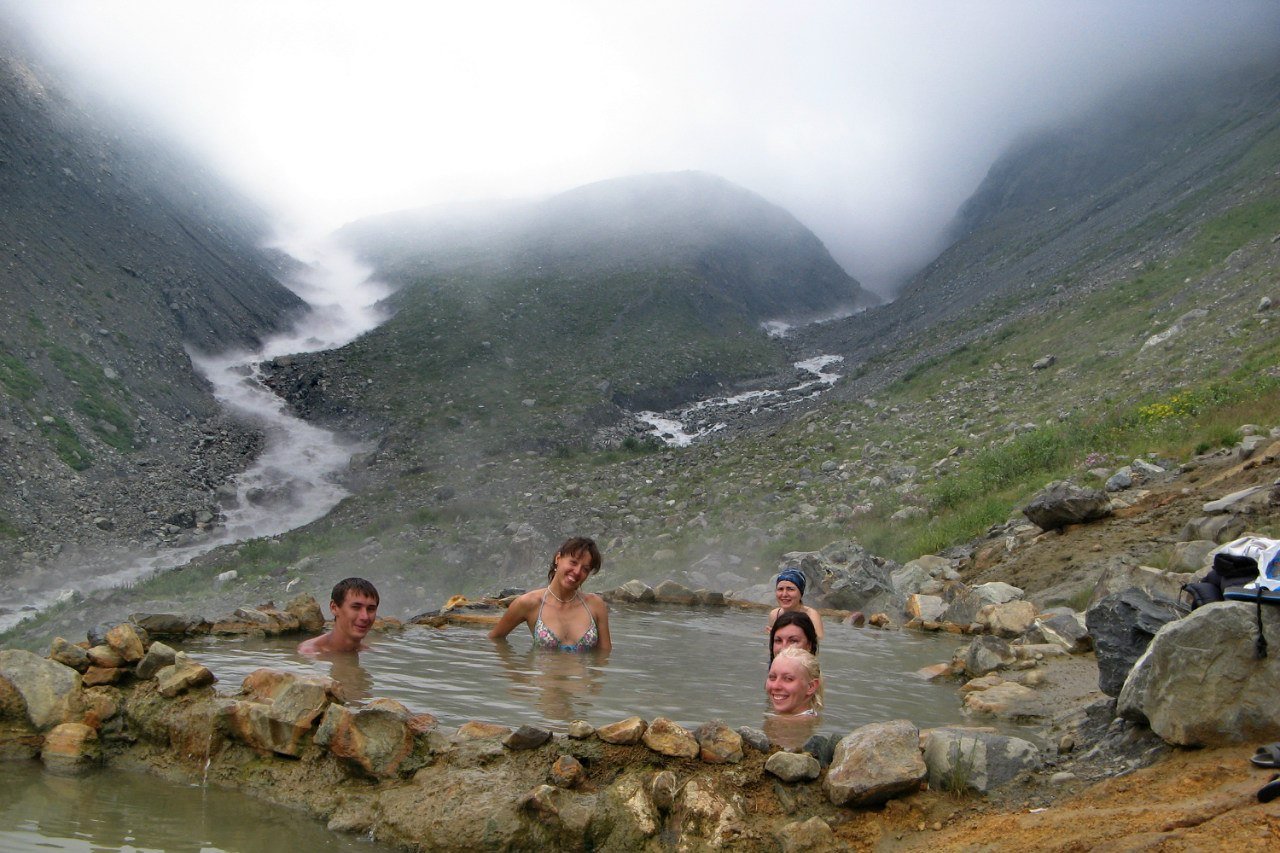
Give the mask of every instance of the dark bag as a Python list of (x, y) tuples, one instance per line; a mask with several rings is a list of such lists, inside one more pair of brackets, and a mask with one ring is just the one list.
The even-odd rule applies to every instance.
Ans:
[[(1223, 591), (1233, 587), (1242, 586), (1255, 580), (1258, 576), (1258, 563), (1254, 557), (1245, 555), (1222, 552), (1215, 555), (1211, 574), (1217, 574), (1216, 581)], [(1210, 578), (1206, 574), (1206, 581)]]

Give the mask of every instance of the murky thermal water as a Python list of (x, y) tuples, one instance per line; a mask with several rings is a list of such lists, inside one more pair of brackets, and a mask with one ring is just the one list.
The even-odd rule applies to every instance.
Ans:
[[(828, 625), (819, 653), (826, 685), (826, 710), (813, 729), (791, 731), (766, 722), (763, 688), (767, 658), (764, 614), (722, 609), (613, 607), (610, 620), (615, 648), (608, 657), (533, 650), (522, 628), (509, 642), (494, 643), (477, 627), (430, 628), (415, 626), (374, 638), (374, 648), (354, 658), (319, 662), (295, 654), (297, 638), (266, 640), (209, 637), (182, 646), (216, 673), (220, 693), (234, 694), (244, 676), (261, 667), (330, 675), (342, 682), (351, 698), (389, 697), (417, 712), (428, 711), (450, 726), (474, 719), (511, 725), (533, 723), (563, 732), (568, 722), (580, 718), (598, 726), (636, 714), (648, 719), (663, 715), (691, 728), (713, 719), (765, 729), (777, 743), (792, 737), (798, 747), (812, 732), (842, 734), (866, 723), (906, 718), (923, 728), (965, 721), (954, 683), (931, 683), (913, 674), (923, 665), (948, 660), (958, 643), (953, 637)], [(231, 792), (182, 786), (120, 771), (105, 771), (74, 779), (45, 774), (36, 763), (6, 764), (0, 776), (0, 851), (16, 850), (381, 851), (378, 845), (328, 833), (321, 823)]]
[(9, 762), (0, 773), (0, 851), (132, 851), (270, 853), (281, 851), (315, 851), (319, 853), (389, 853), (390, 848), (360, 838), (329, 832), (323, 823), (302, 813), (266, 804), (234, 791), (179, 785), (140, 774), (106, 769), (79, 777), (65, 777), (47, 773), (36, 762)]
[[(512, 725), (540, 724), (561, 732), (575, 718), (600, 726), (636, 714), (649, 719), (663, 715), (689, 727), (717, 718), (733, 726), (761, 726), (766, 709), (763, 688), (768, 662), (764, 615), (725, 609), (613, 608), (610, 620), (615, 650), (607, 657), (534, 651), (522, 626), (507, 643), (492, 643), (480, 628), (408, 626), (403, 632), (383, 635), (357, 661), (312, 661), (295, 653), (295, 641), (206, 638), (183, 647), (218, 675), (222, 692), (233, 692), (245, 675), (262, 666), (331, 675), (356, 696), (394, 698), (416, 712), (428, 711), (452, 726), (473, 719)], [(909, 718), (924, 728), (963, 720), (954, 684), (928, 682), (914, 674), (921, 666), (948, 660), (957, 644), (953, 637), (860, 629), (830, 623), (819, 653), (826, 686), (826, 708), (819, 730), (846, 732), (864, 723)]]

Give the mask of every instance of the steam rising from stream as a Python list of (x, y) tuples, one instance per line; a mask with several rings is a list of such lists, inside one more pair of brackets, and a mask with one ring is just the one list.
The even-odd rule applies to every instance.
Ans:
[(305, 265), (297, 275), (284, 283), (309, 304), (309, 310), (289, 332), (267, 340), (259, 350), (190, 357), (194, 365), (212, 384), (214, 396), (234, 417), (262, 430), (265, 441), (261, 455), (228, 485), (235, 490), (220, 499), (225, 523), (205, 533), (193, 534), (182, 544), (139, 554), (122, 551), (83, 554), (80, 562), (59, 566), (22, 580), (12, 600), (0, 599), (0, 630), (6, 630), (34, 612), (79, 594), (121, 586), (185, 563), (221, 545), (278, 534), (321, 518), (349, 493), (335, 479), (355, 454), (368, 449), (299, 420), (260, 380), (259, 364), (282, 355), (324, 350), (342, 346), (386, 319), (376, 304), (391, 292), (389, 287), (370, 278), (371, 270), (359, 264), (349, 252), (325, 245), (295, 240), (276, 244)]

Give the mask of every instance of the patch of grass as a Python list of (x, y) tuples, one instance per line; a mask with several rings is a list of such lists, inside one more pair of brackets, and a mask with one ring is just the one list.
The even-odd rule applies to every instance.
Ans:
[(0, 382), (9, 394), (20, 400), (29, 401), (33, 399), (36, 392), (42, 386), (39, 378), (18, 359), (7, 353), (0, 353)]
[(15, 539), (22, 535), (24, 531), (4, 516), (0, 515), (0, 538), (11, 539)]
[(80, 471), (89, 468), (93, 461), (93, 456), (84, 446), (70, 425), (62, 417), (52, 417), (50, 421), (40, 420), (40, 429), (51, 445), (56, 455), (66, 464), (74, 470)]
[(133, 450), (134, 440), (132, 420), (119, 403), (112, 399), (113, 386), (103, 373), (102, 369), (81, 354), (54, 343), (45, 342), (49, 357), (67, 379), (75, 383), (81, 395), (74, 405), (75, 410), (85, 418), (91, 430), (105, 443), (123, 452)]
[(964, 749), (964, 739), (960, 738), (950, 745), (948, 768), (941, 781), (941, 789), (954, 797), (960, 797), (969, 794), (975, 787), (974, 781), (976, 766), (976, 755), (978, 744), (977, 740), (972, 741), (968, 749)]

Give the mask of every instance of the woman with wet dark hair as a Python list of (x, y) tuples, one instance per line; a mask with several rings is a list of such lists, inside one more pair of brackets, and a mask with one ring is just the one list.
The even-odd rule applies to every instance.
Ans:
[(785, 611), (777, 617), (770, 629), (769, 650), (771, 662), (782, 649), (796, 646), (816, 656), (819, 648), (819, 639), (813, 622), (807, 613), (796, 611)]
[(581, 593), (580, 588), (590, 576), (601, 569), (602, 558), (596, 543), (587, 537), (573, 537), (563, 543), (552, 558), (546, 587), (535, 589), (521, 595), (513, 601), (488, 636), (494, 640), (504, 639), (521, 621), (527, 624), (533, 637), (535, 647), (553, 650), (576, 652), (594, 650), (608, 652), (611, 648), (607, 605), (599, 595)]

